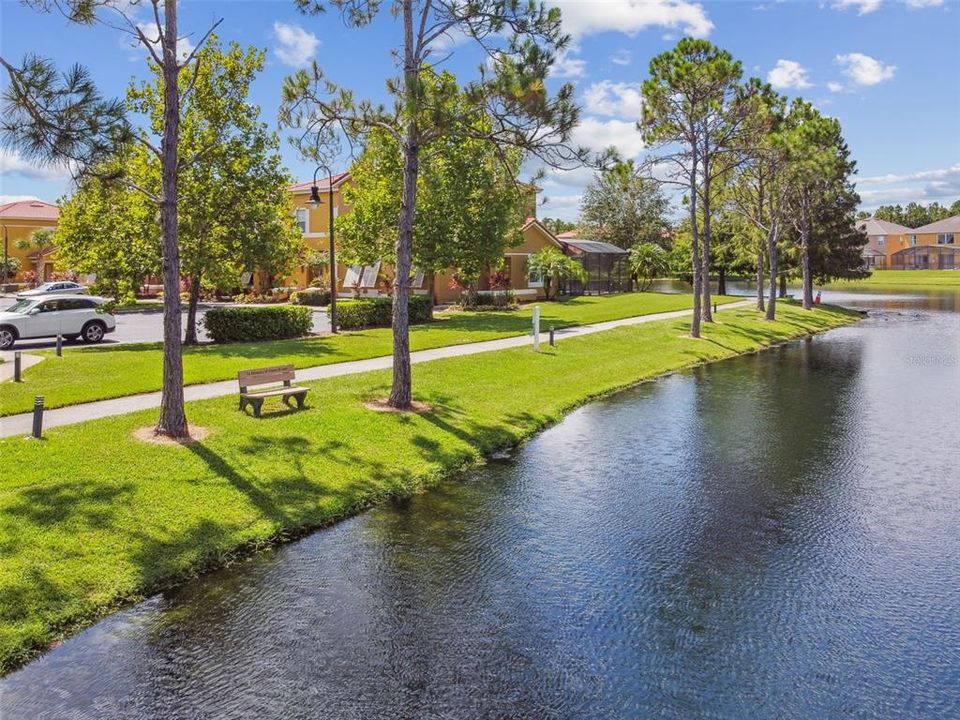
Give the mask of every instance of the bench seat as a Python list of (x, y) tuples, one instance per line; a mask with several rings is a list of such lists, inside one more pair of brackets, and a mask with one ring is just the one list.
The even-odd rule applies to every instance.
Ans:
[[(295, 378), (295, 371), (292, 365), (279, 366), (254, 370), (246, 370), (238, 372), (238, 380), (240, 387), (240, 411), (244, 411), (248, 404), (252, 407), (254, 416), (260, 418), (263, 402), (269, 397), (280, 397), (286, 406), (292, 409), (291, 398), (296, 401), (298, 411), (303, 409), (306, 395), (310, 389), (290, 384)], [(281, 381), (283, 386), (275, 387), (268, 387), (261, 390), (251, 389), (259, 386), (270, 385)]]

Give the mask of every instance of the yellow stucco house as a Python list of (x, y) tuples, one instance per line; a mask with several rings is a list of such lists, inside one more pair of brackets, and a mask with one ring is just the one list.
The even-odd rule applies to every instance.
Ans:
[(893, 269), (956, 269), (960, 267), (960, 216), (954, 216), (907, 231), (904, 236), (903, 247), (889, 255), (889, 266)]
[(960, 268), (960, 216), (955, 216), (914, 229), (871, 217), (859, 222), (857, 226), (867, 234), (868, 242), (863, 250), (864, 264), (870, 270), (891, 269), (951, 269)]
[[(290, 189), (293, 198), (296, 218), (305, 246), (311, 251), (327, 251), (329, 247), (329, 214), (328, 197), (332, 186), (335, 218), (350, 210), (344, 201), (342, 189), (350, 180), (349, 172), (333, 175), (331, 184), (329, 178), (318, 179), (316, 184), (321, 201), (321, 205), (310, 205), (313, 181), (294, 184)], [(527, 271), (526, 263), (529, 256), (548, 246), (563, 250), (563, 244), (538, 220), (532, 216), (527, 218), (521, 229), (522, 243), (507, 250), (504, 259), (504, 270), (509, 275), (510, 287), (520, 300), (534, 300), (543, 296), (543, 280)], [(357, 295), (369, 297), (384, 294), (392, 281), (392, 268), (383, 262), (368, 266), (350, 266), (337, 259), (339, 297), (351, 297)], [(432, 289), (436, 303), (453, 302), (459, 298), (460, 290), (453, 286), (454, 275), (452, 270), (438, 273), (432, 278), (427, 274), (414, 268), (411, 280), (411, 291), (418, 294), (427, 294)], [(328, 275), (316, 273), (307, 266), (302, 264), (287, 280), (288, 285), (304, 288), (314, 280), (328, 281)], [(480, 278), (481, 293), (490, 292), (489, 279), (486, 275)], [(532, 211), (536, 202), (531, 202), (528, 210)]]
[[(13, 282), (22, 277), (28, 271), (36, 270), (38, 258), (36, 249), (22, 249), (18, 247), (20, 241), (28, 240), (35, 230), (54, 230), (57, 226), (59, 211), (56, 205), (37, 200), (24, 200), (0, 205), (0, 240), (3, 244), (0, 258), (11, 257), (20, 259), (22, 266), (16, 277), (8, 278), (8, 282)], [(49, 280), (54, 270), (54, 248), (43, 252), (43, 276), (40, 280)]]

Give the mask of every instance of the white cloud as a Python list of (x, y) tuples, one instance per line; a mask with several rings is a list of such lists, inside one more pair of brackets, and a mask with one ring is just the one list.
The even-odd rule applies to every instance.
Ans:
[(827, 83), (827, 87), (829, 91), (835, 93), (842, 92), (844, 89), (844, 85), (838, 82), (831, 81)]
[(565, 209), (574, 208), (578, 208), (581, 200), (581, 195), (577, 194), (575, 195), (545, 195), (544, 198), (547, 208)]
[(920, 9), (930, 7), (936, 7), (944, 4), (944, 0), (906, 0), (906, 4), (909, 8), (916, 9)]
[(864, 15), (873, 12), (879, 8), (881, 4), (881, 0), (838, 0), (831, 6), (835, 9), (859, 8), (858, 15)]
[(609, 31), (618, 31), (632, 35), (649, 27), (658, 26), (676, 29), (695, 37), (707, 37), (714, 27), (701, 4), (684, 0), (607, 0), (600, 2), (587, 2), (583, 0), (552, 0), (551, 4), (561, 8), (563, 28), (574, 36), (579, 36)]
[(0, 194), (0, 205), (5, 205), (11, 203), (29, 200), (38, 200), (38, 197), (31, 195), (10, 195)]
[(591, 86), (584, 91), (585, 107), (588, 113), (596, 115), (630, 118), (634, 120), (639, 120), (642, 110), (642, 100), (641, 87), (640, 83), (613, 82), (609, 80), (604, 80)]
[(565, 52), (557, 57), (552, 69), (551, 76), (558, 78), (577, 78), (584, 77), (586, 73), (586, 61), (582, 59), (572, 56), (570, 52)]
[(70, 178), (69, 174), (64, 167), (55, 165), (42, 166), (29, 162), (18, 153), (4, 148), (0, 148), (0, 175), (17, 175), (27, 179), (50, 181), (61, 181)]
[(305, 64), (313, 57), (320, 42), (316, 36), (299, 26), (275, 21), (273, 27), (273, 36), (280, 45), (273, 50), (281, 61), (288, 65), (297, 67)]
[(868, 176), (857, 179), (857, 184), (889, 184), (931, 180), (936, 181), (951, 180), (960, 180), (960, 162), (947, 168), (923, 171), (907, 174), (890, 174), (875, 176)]
[(621, 66), (626, 66), (630, 64), (632, 60), (631, 51), (624, 49), (618, 49), (616, 52), (609, 56), (609, 60), (614, 64)]
[(775, 67), (768, 72), (767, 77), (768, 82), (775, 88), (805, 88), (811, 85), (808, 76), (807, 70), (799, 63), (792, 60), (778, 59)]
[(960, 162), (949, 167), (903, 174), (891, 174), (864, 177), (856, 180), (857, 190), (865, 206), (874, 207), (879, 205), (913, 201), (922, 202), (931, 202), (935, 200), (945, 200), (949, 202), (960, 197)]
[(869, 86), (878, 84), (893, 77), (897, 68), (892, 65), (888, 65), (867, 55), (860, 53), (850, 53), (835, 56), (835, 61), (842, 69), (843, 73), (858, 85)]
[[(150, 43), (154, 50), (159, 54), (162, 52), (159, 44), (160, 36), (156, 22), (148, 22), (146, 23), (138, 23), (137, 26)], [(185, 60), (195, 48), (192, 42), (186, 37), (180, 37), (177, 42), (177, 47), (176, 51), (178, 60)], [(135, 46), (140, 44), (135, 42)]]
[(643, 141), (634, 121), (610, 120), (603, 120), (593, 117), (588, 117), (583, 119), (573, 132), (573, 140), (574, 144), (587, 147), (595, 151), (600, 152), (612, 146), (626, 159), (635, 158), (644, 148)]

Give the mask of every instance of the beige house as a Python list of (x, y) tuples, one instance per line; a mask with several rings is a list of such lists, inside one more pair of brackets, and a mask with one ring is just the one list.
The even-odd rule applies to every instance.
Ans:
[(867, 268), (872, 270), (887, 269), (889, 265), (889, 255), (903, 248), (906, 234), (912, 232), (909, 228), (895, 223), (871, 217), (857, 223), (857, 228), (867, 233), (868, 241), (863, 250), (864, 263)]

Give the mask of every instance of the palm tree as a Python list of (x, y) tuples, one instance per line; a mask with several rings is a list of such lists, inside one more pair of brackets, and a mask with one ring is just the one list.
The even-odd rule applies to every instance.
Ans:
[(560, 281), (567, 279), (585, 279), (586, 274), (581, 264), (570, 258), (555, 248), (546, 248), (531, 256), (528, 260), (528, 270), (539, 274), (543, 279), (545, 295), (549, 301), (552, 281), (556, 280), (556, 286), (559, 290)]
[(24, 250), (28, 250), (32, 249), (36, 250), (36, 273), (35, 286), (41, 284), (44, 279), (44, 253), (54, 247), (53, 232), (49, 230), (39, 229), (32, 233), (29, 239), (25, 239), (17, 241), (17, 248)]
[(639, 290), (642, 292), (648, 290), (652, 284), (653, 280), (666, 274), (668, 270), (668, 260), (667, 253), (659, 246), (652, 243), (642, 243), (632, 247), (629, 251), (629, 262), (632, 271), (640, 283)]

